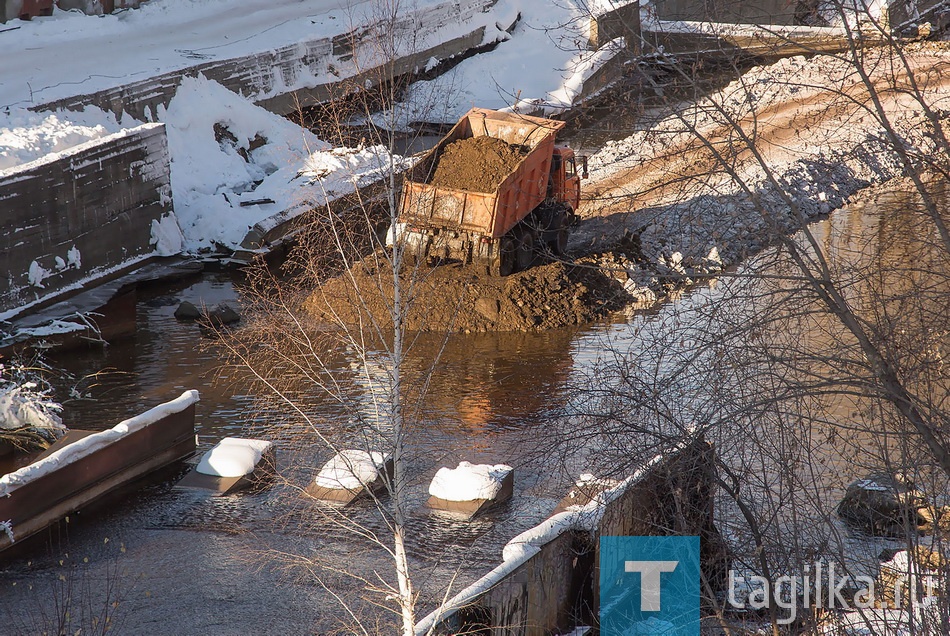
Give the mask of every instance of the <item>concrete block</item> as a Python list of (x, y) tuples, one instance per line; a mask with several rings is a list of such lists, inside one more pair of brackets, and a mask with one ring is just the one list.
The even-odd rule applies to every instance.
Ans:
[(163, 124), (148, 124), (108, 136), (15, 168), (0, 171), (0, 281), (0, 312), (51, 297), (82, 280), (101, 276), (136, 260), (141, 261), (155, 251), (151, 243), (151, 223), (172, 211), (169, 158)]

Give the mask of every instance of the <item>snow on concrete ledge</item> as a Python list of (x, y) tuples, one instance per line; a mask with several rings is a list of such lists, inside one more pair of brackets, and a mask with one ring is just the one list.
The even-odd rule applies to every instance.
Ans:
[(163, 123), (144, 123), (128, 128), (124, 128), (102, 136), (92, 136), (81, 142), (73, 145), (69, 145), (61, 150), (52, 152), (42, 152), (38, 150), (36, 156), (30, 156), (29, 160), (15, 163), (11, 162), (7, 167), (0, 167), (0, 178), (10, 177), (18, 173), (29, 171), (59, 160), (70, 158), (81, 153), (86, 150), (146, 131), (164, 127)]
[(457, 502), (466, 502), (482, 500), (494, 500), (501, 490), (505, 479), (513, 470), (512, 466), (504, 465), (472, 464), (466, 461), (461, 461), (456, 469), (444, 467), (439, 469), (430, 484), (428, 492), (431, 496), (448, 501)]
[(41, 158), (52, 153), (60, 153), (74, 147), (121, 131), (123, 127), (112, 118), (97, 109), (89, 113), (58, 112), (54, 113), (37, 113), (24, 109), (13, 109), (8, 112), (0, 113), (0, 170), (13, 169)]
[(385, 453), (373, 451), (369, 452), (357, 449), (347, 449), (339, 452), (324, 464), (314, 481), (315, 485), (321, 488), (337, 490), (358, 490), (373, 483), (385, 469), (386, 464), (389, 458)]
[(229, 478), (246, 476), (251, 474), (266, 453), (274, 446), (270, 441), (228, 437), (222, 440), (203, 455), (195, 469), (199, 473), (212, 476)]
[(164, 418), (182, 411), (199, 401), (199, 394), (197, 390), (188, 390), (176, 399), (157, 406), (137, 416), (124, 420), (110, 429), (85, 437), (62, 448), (42, 459), (18, 470), (0, 477), (0, 496), (7, 496), (20, 487), (53, 472), (60, 467), (71, 464), (112, 443), (130, 434), (140, 430)]

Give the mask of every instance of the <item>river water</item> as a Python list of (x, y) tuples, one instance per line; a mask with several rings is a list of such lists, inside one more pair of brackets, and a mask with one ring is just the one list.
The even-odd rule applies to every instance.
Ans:
[[(173, 474), (104, 507), (74, 517), (52, 531), (50, 547), (37, 542), (0, 570), (0, 619), (5, 634), (55, 632), (63, 622), (92, 634), (108, 618), (116, 633), (142, 635), (163, 633), (212, 635), (332, 633), (347, 616), (338, 603), (316, 581), (315, 572), (333, 589), (362, 590), (365, 584), (351, 577), (390, 579), (391, 566), (381, 550), (369, 548), (347, 530), (307, 508), (294, 489), (328, 458), (322, 449), (302, 447), (290, 440), (277, 439), (279, 471), (287, 478), (262, 491), (218, 498), (173, 489)], [(629, 361), (652, 343), (665, 342), (674, 353), (685, 326), (721, 305), (727, 285), (702, 285), (648, 313), (580, 329), (533, 334), (477, 334), (452, 336), (446, 344), (426, 402), (426, 425), (410, 439), (410, 549), (424, 608), (450, 584), (457, 590), (497, 564), (506, 540), (546, 518), (577, 475), (596, 462), (597, 446), (578, 442), (567, 452), (559, 446), (566, 409), (576, 401), (576, 390), (617, 350)], [(223, 437), (247, 434), (283, 415), (261, 411), (240, 377), (221, 369), (222, 352), (192, 324), (178, 322), (172, 314), (180, 301), (238, 303), (234, 282), (224, 274), (209, 275), (140, 297), (136, 336), (107, 347), (61, 356), (51, 361), (83, 379), (78, 388), (85, 398), (67, 401), (64, 421), (73, 428), (103, 428), (194, 387), (202, 394), (196, 411), (199, 452)], [(506, 462), (516, 468), (515, 494), (510, 503), (471, 523), (434, 514), (425, 507), (427, 482), (440, 465), (453, 466), (460, 460), (484, 463)], [(839, 458), (828, 463), (837, 468), (821, 478), (823, 492), (819, 506), (830, 507), (858, 470)], [(315, 397), (312, 407), (321, 418), (346, 428), (353, 417)], [(815, 226), (817, 235), (831, 237), (856, 220), (845, 210)], [(376, 510), (368, 503), (353, 507), (353, 519), (367, 529), (385, 531)], [(435, 336), (417, 343), (413, 355), (422, 362), (443, 345)], [(768, 266), (767, 254), (740, 268), (739, 273), (754, 273)], [(320, 564), (330, 564), (348, 572), (320, 570)], [(828, 417), (847, 417), (848, 404)], [(356, 600), (356, 612), (368, 611), (366, 604)], [(833, 523), (835, 532), (849, 533)]]
[[(342, 610), (298, 568), (279, 569), (281, 560), (257, 553), (261, 549), (329, 558), (369, 577), (375, 569), (388, 575), (386, 559), (328, 521), (293, 518), (300, 502), (291, 486), (279, 483), (261, 492), (214, 499), (174, 489), (172, 477), (88, 514), (77, 515), (55, 530), (52, 550), (37, 543), (1, 571), (0, 615), (6, 612), (14, 633), (37, 633), (56, 624), (55, 610), (71, 597), (75, 623), (82, 610), (91, 617), (114, 600), (119, 603), (112, 614), (124, 634), (302, 634), (314, 627), (330, 631)], [(597, 326), (587, 330), (529, 334), (457, 335), (448, 342), (428, 400), (426, 431), (413, 440), (411, 519), (413, 561), (436, 591), (454, 576), (463, 585), (497, 564), (506, 539), (540, 522), (557, 503), (570, 482), (563, 461), (549, 461), (541, 452), (546, 423), (565, 401), (565, 386), (572, 369), (585, 355), (585, 336), (610, 326)], [(64, 355), (50, 361), (84, 380), (77, 386), (89, 398), (67, 401), (64, 421), (71, 428), (101, 429), (193, 387), (201, 392), (196, 419), (200, 452), (206, 450), (224, 436), (239, 436), (266, 419), (272, 425), (274, 413), (259, 413), (257, 402), (221, 371), (221, 351), (192, 324), (178, 322), (172, 314), (180, 301), (238, 303), (234, 283), (226, 275), (208, 275), (194, 282), (139, 298), (136, 336), (98, 349)], [(510, 464), (516, 468), (515, 496), (509, 504), (476, 522), (463, 523), (431, 513), (424, 506), (428, 481), (440, 465), (454, 466), (459, 460)], [(316, 470), (328, 457), (326, 451), (282, 448), (278, 439), (280, 472), (295, 476), (301, 465)], [(355, 507), (355, 518), (369, 527), (380, 526), (372, 504)], [(346, 426), (350, 417), (325, 404), (321, 416)], [(416, 343), (416, 355), (424, 359), (442, 340)]]

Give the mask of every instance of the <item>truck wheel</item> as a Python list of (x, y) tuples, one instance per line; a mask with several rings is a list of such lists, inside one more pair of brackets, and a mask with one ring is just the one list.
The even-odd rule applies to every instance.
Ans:
[(499, 249), (487, 266), (489, 275), (502, 277), (510, 275), (515, 271), (516, 261), (517, 244), (511, 238), (506, 236), (501, 239), (499, 245)]
[(573, 212), (570, 207), (565, 205), (561, 207), (559, 212), (552, 222), (551, 229), (546, 235), (546, 248), (556, 257), (560, 257), (566, 254), (569, 233), (570, 219)]
[(534, 234), (530, 229), (525, 228), (520, 231), (517, 238), (516, 271), (524, 271), (531, 267), (535, 257), (534, 250), (535, 243)]
[(564, 226), (557, 231), (555, 239), (549, 243), (549, 248), (554, 255), (559, 257), (566, 255), (569, 235), (568, 227)]

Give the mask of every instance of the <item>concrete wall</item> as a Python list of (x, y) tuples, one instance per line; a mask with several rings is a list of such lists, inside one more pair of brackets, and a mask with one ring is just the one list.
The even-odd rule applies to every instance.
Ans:
[(4, 23), (16, 19), (20, 16), (23, 3), (23, 0), (0, 0), (0, 19), (0, 23)]
[(765, 25), (795, 25), (795, 12), (799, 0), (756, 0), (749, 2), (730, 0), (653, 0), (652, 7), (659, 20), (676, 20)]
[(580, 624), (592, 624), (598, 614), (599, 536), (700, 535), (705, 553), (715, 549), (718, 537), (713, 524), (713, 508), (712, 504), (714, 460), (711, 447), (702, 440), (697, 440), (685, 448), (666, 457), (606, 506), (595, 534), (574, 530), (562, 533), (540, 547), (540, 551), (457, 611), (447, 613), (434, 630), (435, 634), (481, 633), (480, 629), (495, 635), (537, 635), (568, 632)]
[(943, 29), (947, 27), (949, 9), (945, 6), (945, 0), (914, 0), (913, 5), (916, 11), (912, 10), (912, 2), (897, 0), (890, 4), (888, 12), (889, 26), (896, 29), (908, 23), (915, 23), (931, 22), (936, 28)]
[(635, 54), (639, 52), (639, 38), (641, 30), (640, 13), (640, 4), (638, 0), (633, 0), (629, 4), (593, 17), (590, 25), (588, 47), (594, 50), (618, 37), (625, 37), (628, 50)]
[[(90, 103), (119, 116), (124, 112), (141, 121), (153, 120), (159, 106), (167, 107), (184, 76), (202, 75), (252, 99), (269, 110), (284, 115), (296, 112), (299, 106), (311, 105), (342, 94), (345, 81), (332, 75), (332, 69), (346, 69), (362, 47), (367, 53), (377, 53), (372, 29), (363, 29), (329, 38), (315, 39), (240, 58), (207, 62), (115, 88), (59, 100), (42, 105), (36, 110), (80, 110)], [(392, 25), (396, 37), (404, 41), (411, 40), (412, 34), (429, 32), (444, 24), (461, 24), (479, 13), (487, 12), (498, 0), (460, 0), (405, 14)], [(470, 33), (393, 61), (393, 73), (397, 75), (425, 67), (430, 58), (445, 59), (465, 52), (483, 43), (485, 28), (479, 27)], [(306, 82), (308, 78), (327, 78), (311, 88), (296, 90), (290, 88)], [(375, 76), (372, 68), (352, 79), (354, 86), (363, 86), (365, 79)]]
[(574, 622), (574, 609), (580, 602), (585, 575), (589, 575), (591, 552), (577, 549), (583, 537), (568, 531), (542, 547), (540, 552), (512, 572), (471, 605), (462, 609), (456, 616), (450, 617), (436, 630), (436, 634), (479, 633), (477, 629), (489, 629), (493, 635), (508, 634), (514, 635), (568, 633)]
[[(168, 152), (163, 124), (148, 124), (90, 142), (17, 168), (0, 171), (0, 281), (0, 311), (9, 310), (53, 295), (64, 288), (92, 274), (148, 255), (154, 250), (150, 243), (152, 222), (172, 211)], [(36, 285), (30, 283), (30, 267), (46, 269), (50, 274)], [(78, 251), (79, 263), (69, 257), (72, 248)]]

